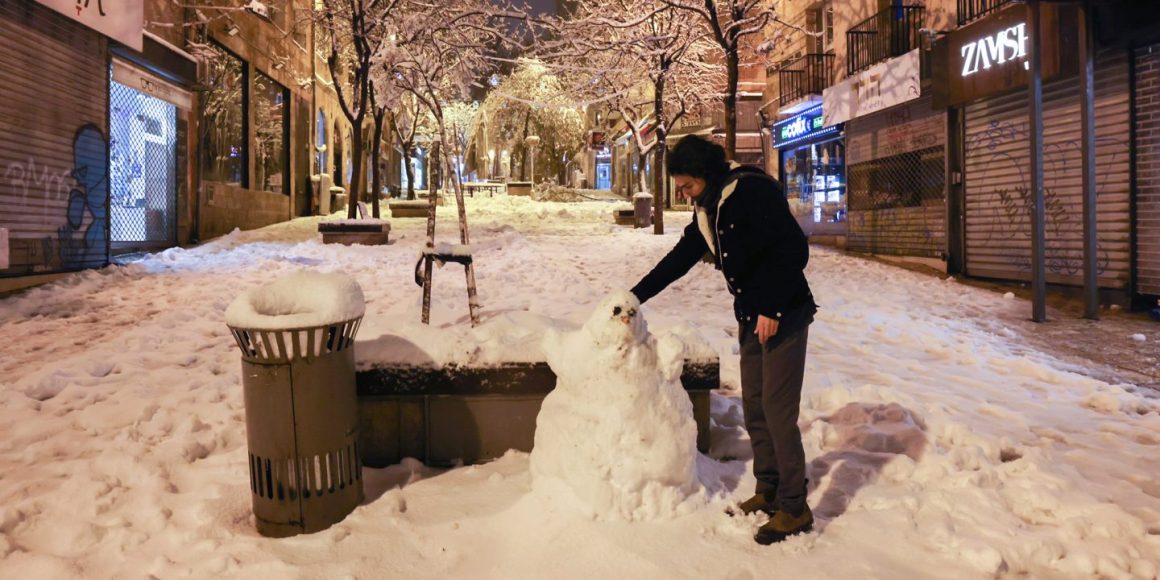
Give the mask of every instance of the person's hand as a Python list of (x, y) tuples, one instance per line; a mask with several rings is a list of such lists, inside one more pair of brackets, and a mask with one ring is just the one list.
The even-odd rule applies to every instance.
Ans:
[(757, 321), (755, 332), (759, 339), (759, 342), (764, 345), (767, 340), (777, 334), (779, 325), (779, 321), (759, 314)]

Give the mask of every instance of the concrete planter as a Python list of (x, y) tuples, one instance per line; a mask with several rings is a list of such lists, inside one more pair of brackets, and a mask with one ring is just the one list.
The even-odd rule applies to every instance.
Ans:
[[(358, 372), (356, 377), (360, 419), (360, 453), (365, 466), (380, 467), (395, 464), (405, 457), (416, 458), (430, 465), (475, 464), (500, 457), (510, 449), (532, 451), (536, 420), (543, 400), (555, 386), (556, 377), (548, 365), (542, 363), (514, 363), (485, 367), (456, 366), (426, 367), (403, 365), (387, 366)], [(686, 361), (681, 380), (693, 403), (699, 450), (707, 453), (710, 443), (710, 391), (719, 387), (719, 361)]]

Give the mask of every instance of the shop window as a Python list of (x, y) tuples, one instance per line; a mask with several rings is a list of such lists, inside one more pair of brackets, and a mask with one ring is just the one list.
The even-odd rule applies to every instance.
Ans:
[(256, 188), (274, 193), (288, 193), (288, 165), (286, 145), (289, 119), (287, 103), (288, 99), (288, 90), (269, 77), (259, 72), (255, 75), (253, 100), (255, 135), (254, 145)]
[(248, 187), (246, 134), (247, 130), (244, 98), (247, 81), (244, 63), (222, 47), (211, 43), (208, 48), (206, 62), (208, 72), (206, 85), (207, 89), (203, 94), (203, 118), (201, 138), (203, 144), (202, 179)]
[(844, 165), (845, 146), (840, 139), (826, 142), (804, 145), (781, 152), (783, 184), (791, 209), (796, 216), (800, 216), (813, 223), (838, 223), (846, 221), (846, 189)]

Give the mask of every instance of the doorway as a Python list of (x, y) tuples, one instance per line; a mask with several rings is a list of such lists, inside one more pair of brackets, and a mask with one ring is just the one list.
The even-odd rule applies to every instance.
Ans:
[(114, 80), (110, 80), (110, 232), (113, 253), (167, 248), (176, 244), (177, 136), (177, 106)]

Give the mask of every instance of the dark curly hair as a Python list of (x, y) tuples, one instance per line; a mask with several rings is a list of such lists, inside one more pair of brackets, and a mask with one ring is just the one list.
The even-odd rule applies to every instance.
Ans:
[(669, 150), (666, 160), (666, 167), (670, 175), (685, 175), (706, 180), (708, 182), (715, 182), (721, 180), (729, 171), (729, 165), (726, 158), (724, 149), (719, 145), (696, 135), (689, 135), (682, 138)]

